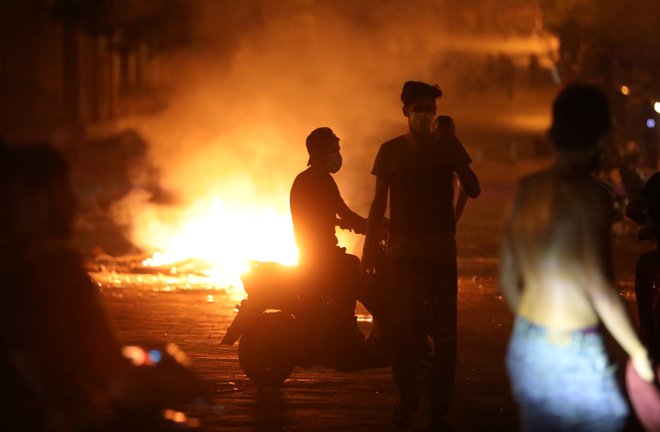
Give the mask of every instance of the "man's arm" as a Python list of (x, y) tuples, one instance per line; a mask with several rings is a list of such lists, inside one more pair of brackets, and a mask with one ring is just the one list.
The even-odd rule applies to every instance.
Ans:
[(382, 219), (385, 215), (387, 204), (387, 199), (389, 188), (389, 183), (383, 177), (377, 177), (376, 181), (375, 196), (370, 208), (369, 216), (367, 222), (366, 236), (361, 263), (364, 271), (371, 270), (373, 266), (372, 259), (374, 249), (377, 243), (377, 232), (380, 228)]
[(366, 232), (367, 220), (363, 217), (356, 213), (351, 210), (344, 201), (340, 196), (338, 214), (340, 218), (337, 222), (340, 227), (342, 228), (354, 230), (356, 233), (363, 234)]
[(469, 198), (474, 198), (478, 197), (481, 191), (478, 179), (476, 175), (468, 164), (464, 164), (456, 167), (456, 174), (458, 175), (461, 186)]
[(587, 293), (598, 315), (608, 330), (630, 357), (640, 377), (647, 381), (651, 381), (655, 377), (649, 360), (647, 351), (640, 341), (632, 325), (625, 306), (609, 276), (609, 263), (611, 259), (611, 226), (609, 219), (611, 212), (611, 199), (602, 192), (587, 201), (575, 202), (581, 213), (583, 224), (583, 242), (587, 280), (586, 285)]
[(522, 286), (522, 279), (519, 266), (515, 254), (513, 243), (512, 223), (511, 219), (515, 214), (519, 206), (520, 199), (524, 189), (524, 185), (521, 185), (516, 193), (505, 227), (502, 234), (500, 256), (499, 283), (502, 294), (512, 312), (516, 315), (520, 301)]
[(455, 180), (456, 186), (456, 190), (458, 195), (456, 200), (456, 204), (454, 212), (455, 221), (458, 222), (460, 219), (467, 203), (467, 199), (468, 197), (466, 193), (461, 186), (460, 182), (457, 177)]
[(516, 314), (519, 306), (522, 286), (519, 266), (515, 258), (515, 254), (512, 245), (509, 231), (507, 228), (502, 237), (500, 257), (499, 286), (503, 296), (512, 312)]

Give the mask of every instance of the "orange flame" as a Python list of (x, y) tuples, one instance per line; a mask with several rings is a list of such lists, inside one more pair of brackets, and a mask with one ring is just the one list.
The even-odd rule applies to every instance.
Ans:
[(294, 242), (292, 222), (288, 210), (272, 208), (249, 202), (229, 202), (213, 196), (199, 200), (189, 207), (181, 211), (175, 221), (167, 221), (153, 215), (144, 215), (145, 220), (138, 223), (135, 235), (154, 252), (153, 256), (143, 261), (144, 266), (165, 266), (192, 259), (207, 263), (207, 269), (203, 272), (221, 287), (243, 288), (239, 276), (248, 271), (250, 260), (278, 262), (287, 265), (296, 265), (298, 258), (298, 252)]

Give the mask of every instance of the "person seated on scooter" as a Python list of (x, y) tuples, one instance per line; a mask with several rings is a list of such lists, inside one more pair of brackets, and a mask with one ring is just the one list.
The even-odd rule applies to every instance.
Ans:
[[(643, 254), (636, 263), (635, 278), (635, 291), (642, 339), (649, 350), (651, 356), (657, 363), (660, 359), (660, 332), (655, 323), (660, 322), (660, 317), (654, 315), (660, 312), (653, 309), (658, 300), (654, 301), (654, 285), (660, 282), (660, 173), (654, 173), (645, 185), (641, 193), (644, 197), (644, 213), (650, 228), (650, 232), (657, 245), (656, 250)], [(656, 289), (660, 288), (656, 285)]]
[(69, 181), (67, 163), (57, 151), (42, 143), (11, 149), (3, 192), (7, 211), (3, 213), (3, 258), (1, 262), (0, 337), (6, 357), (6, 367), (12, 371), (9, 382), (3, 380), (0, 401), (0, 430), (98, 430), (104, 422), (111, 399), (111, 387), (129, 367), (109, 326), (97, 288), (84, 270), (80, 257), (68, 244), (75, 214), (75, 200)]
[(336, 226), (364, 234), (367, 220), (350, 209), (344, 201), (331, 174), (337, 173), (342, 166), (339, 139), (329, 127), (321, 127), (312, 131), (306, 139), (306, 145), (309, 155), (308, 168), (295, 178), (290, 193), (290, 204), (295, 238), (299, 252), (299, 264), (304, 271), (313, 276), (320, 295), (335, 303), (341, 315), (348, 317), (354, 322), (354, 309), (360, 282), (359, 257), (346, 253), (345, 248), (339, 247), (335, 231)]

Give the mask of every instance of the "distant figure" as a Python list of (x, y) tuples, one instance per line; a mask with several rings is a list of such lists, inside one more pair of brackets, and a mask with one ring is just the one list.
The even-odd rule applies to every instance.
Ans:
[[(433, 129), (442, 139), (443, 141), (458, 140), (455, 129), (455, 125), (452, 117), (443, 115), (436, 118)], [(454, 205), (454, 211), (455, 221), (457, 224), (462, 215), (467, 203), (468, 196), (461, 186), (458, 176), (454, 173), (454, 194), (456, 197)]]
[(660, 201), (660, 173), (654, 173), (644, 187), (641, 194), (644, 198), (645, 205), (644, 213), (646, 217), (644, 222), (648, 222), (651, 234), (658, 248), (654, 251), (643, 254), (636, 263), (635, 278), (635, 291), (642, 339), (651, 352), (651, 356), (656, 363), (660, 357), (660, 330), (658, 326), (660, 322)]
[(8, 201), (2, 203), (9, 208), (5, 229), (2, 267), (0, 271), (1, 286), (0, 315), (0, 338), (4, 346), (7, 376), (3, 376), (1, 388), (0, 430), (83, 431), (100, 429), (107, 411), (111, 384), (127, 366), (106, 319), (98, 291), (84, 270), (79, 255), (67, 246), (76, 206), (69, 182), (67, 164), (56, 151), (45, 145), (31, 145), (13, 149), (7, 155), (8, 174), (4, 180)]
[(515, 66), (511, 57), (501, 52), (498, 56), (496, 61), (497, 65), (497, 79), (499, 85), (509, 100), (513, 99), (514, 93), (515, 72), (516, 74)]
[(532, 54), (529, 56), (528, 67), (528, 83), (530, 88), (535, 88), (542, 84), (542, 69), (540, 63), (539, 58), (537, 54)]
[(420, 82), (409, 81), (404, 84), (401, 95), (403, 114), (408, 119), (408, 133), (382, 144), (377, 154), (372, 173), (376, 176), (375, 196), (370, 210), (362, 263), (364, 271), (371, 272), (379, 222), (385, 214), (389, 195), (390, 203), (390, 217), (388, 251), (388, 279), (387, 288), (388, 318), (391, 322), (392, 361), (394, 379), (399, 392), (400, 402), (394, 412), (393, 423), (398, 426), (410, 426), (420, 401), (420, 392), (418, 383), (420, 343), (429, 335), (434, 341), (429, 394), (429, 414), (434, 427), (445, 427), (452, 396), (456, 363), (457, 283), (455, 232), (456, 227), (453, 204), (453, 174), (457, 173), (462, 187), (471, 198), (477, 197), (481, 190), (476, 176), (469, 166), (471, 159), (458, 140), (444, 140), (431, 130), (436, 109), (436, 99), (443, 94), (438, 87)]
[(364, 234), (367, 220), (351, 210), (345, 203), (331, 174), (338, 172), (342, 165), (342, 157), (340, 152), (339, 139), (329, 127), (321, 127), (312, 131), (306, 139), (306, 145), (309, 155), (308, 168), (297, 176), (292, 186), (290, 196), (290, 204), (295, 237), (299, 252), (299, 263), (303, 270), (315, 275), (315, 279), (321, 282), (322, 294), (334, 301), (342, 314), (355, 324), (354, 313), (360, 280), (359, 267), (359, 257), (345, 253), (345, 248), (340, 248), (335, 233), (336, 226)]
[(624, 428), (629, 409), (619, 387), (603, 339), (602, 322), (632, 360), (639, 375), (649, 382), (654, 378), (647, 352), (638, 338), (626, 312), (626, 308), (610, 278), (610, 235), (613, 213), (612, 196), (589, 174), (597, 167), (611, 120), (607, 97), (595, 86), (574, 83), (565, 87), (556, 98), (552, 110), (553, 119), (549, 134), (556, 149), (555, 161), (551, 167), (521, 180), (503, 233), (500, 282), (502, 293), (516, 317), (506, 359), (514, 397), (519, 406), (522, 429), (528, 431), (574, 431), (579, 430), (618, 431)]

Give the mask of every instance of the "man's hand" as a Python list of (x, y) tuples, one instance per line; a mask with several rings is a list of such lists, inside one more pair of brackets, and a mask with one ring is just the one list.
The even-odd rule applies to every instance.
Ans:
[(652, 364), (645, 349), (643, 351), (630, 357), (635, 370), (641, 379), (647, 382), (653, 382), (655, 378), (655, 375)]
[(342, 229), (348, 230), (357, 234), (365, 234), (366, 230), (366, 219), (359, 217), (361, 218), (355, 221), (348, 220), (341, 218), (336, 218), (335, 222), (338, 227)]
[(369, 249), (365, 247), (363, 251), (363, 255), (360, 264), (360, 269), (363, 274), (373, 274), (375, 271), (375, 265), (373, 261), (373, 255)]

